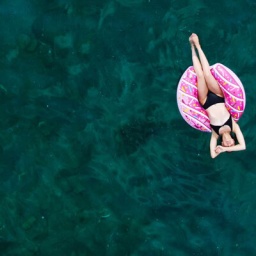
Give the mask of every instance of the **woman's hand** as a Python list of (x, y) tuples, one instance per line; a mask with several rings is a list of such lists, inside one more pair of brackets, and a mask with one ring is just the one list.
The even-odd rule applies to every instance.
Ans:
[(219, 145), (215, 148), (215, 150), (216, 154), (220, 154), (221, 153), (226, 152), (226, 148)]

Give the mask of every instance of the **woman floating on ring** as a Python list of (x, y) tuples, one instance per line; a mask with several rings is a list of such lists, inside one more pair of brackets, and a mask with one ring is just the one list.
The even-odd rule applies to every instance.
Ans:
[[(224, 102), (224, 96), (222, 91), (217, 82), (211, 73), (209, 64), (207, 59), (200, 45), (198, 36), (194, 33), (189, 37), (189, 41), (191, 45), (193, 66), (197, 76), (198, 98), (199, 102), (206, 111), (209, 117), (212, 133), (210, 143), (210, 153), (212, 158), (214, 158), (223, 152), (229, 151), (234, 151), (245, 150), (246, 148), (244, 137), (240, 129), (239, 125), (235, 122), (226, 108)], [(220, 134), (222, 137), (222, 146), (218, 145), (217, 147), (217, 141)], [(231, 132), (235, 133), (238, 142), (235, 146), (235, 140), (231, 136)], [(199, 59), (196, 53), (196, 49), (199, 55)]]

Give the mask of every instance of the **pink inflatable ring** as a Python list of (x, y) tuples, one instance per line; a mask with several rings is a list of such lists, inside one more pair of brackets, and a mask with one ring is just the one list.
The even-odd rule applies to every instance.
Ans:
[[(202, 131), (207, 132), (211, 132), (210, 122), (206, 111), (203, 109), (198, 100), (197, 77), (193, 67), (191, 66), (184, 72), (178, 84), (177, 93), (177, 102), (180, 113), (185, 121), (191, 126), (196, 129)], [(244, 88), (240, 80), (235, 73), (228, 68), (221, 64), (218, 63), (211, 66), (211, 72), (218, 83), (224, 94), (225, 102), (226, 107), (235, 121), (238, 121), (241, 117), (245, 109), (246, 101), (246, 97), (245, 93)]]

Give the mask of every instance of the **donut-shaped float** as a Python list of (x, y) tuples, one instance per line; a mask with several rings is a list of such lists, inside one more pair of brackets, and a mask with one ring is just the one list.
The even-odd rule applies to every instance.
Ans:
[[(203, 109), (198, 100), (197, 77), (195, 72), (193, 66), (189, 66), (183, 74), (178, 84), (177, 93), (177, 102), (180, 113), (185, 121), (192, 127), (198, 130), (206, 132), (211, 132), (210, 121), (207, 112)], [(245, 93), (244, 88), (240, 80), (235, 73), (223, 65), (223, 64), (217, 63), (211, 66), (211, 72), (214, 77), (218, 83), (223, 92), (225, 100), (225, 105), (228, 110), (235, 121), (238, 121), (241, 117), (245, 109), (246, 101), (246, 97)]]

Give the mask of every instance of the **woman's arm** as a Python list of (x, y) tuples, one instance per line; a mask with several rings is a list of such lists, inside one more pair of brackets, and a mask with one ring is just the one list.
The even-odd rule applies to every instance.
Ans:
[(218, 149), (222, 152), (231, 151), (236, 151), (245, 150), (246, 148), (246, 146), (243, 134), (242, 133), (238, 124), (234, 122), (233, 123), (234, 128), (233, 129), (236, 135), (236, 136), (238, 143), (239, 144), (229, 147), (225, 147), (219, 146), (218, 145), (216, 149)]
[(213, 130), (212, 133), (210, 143), (210, 154), (212, 158), (214, 158), (218, 156), (220, 152), (217, 153), (216, 150), (218, 136)]

